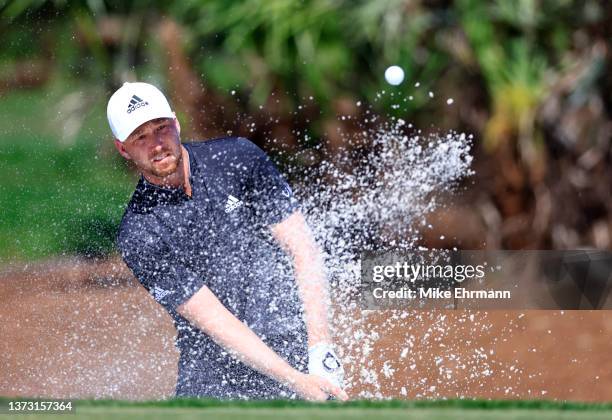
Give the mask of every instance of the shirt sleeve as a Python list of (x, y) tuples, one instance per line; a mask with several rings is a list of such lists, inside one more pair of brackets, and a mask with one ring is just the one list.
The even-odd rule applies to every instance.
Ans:
[(294, 195), (290, 186), (271, 161), (262, 151), (253, 169), (251, 178), (252, 198), (252, 204), (257, 220), (266, 225), (272, 225), (281, 222), (294, 212), (299, 209), (298, 202)]
[(176, 311), (177, 307), (184, 303), (206, 284), (202, 274), (195, 271), (181, 255), (172, 252), (163, 242), (159, 241), (149, 243), (141, 241), (127, 243), (127, 240), (119, 244), (123, 259), (139, 282), (143, 285), (156, 301), (169, 311)]

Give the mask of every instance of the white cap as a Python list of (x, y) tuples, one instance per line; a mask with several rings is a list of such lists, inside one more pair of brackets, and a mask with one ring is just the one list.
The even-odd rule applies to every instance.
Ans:
[(142, 124), (151, 120), (159, 118), (176, 118), (166, 98), (162, 92), (154, 86), (150, 84), (138, 82), (133, 83), (127, 82), (111, 96), (108, 102), (107, 109), (107, 115), (110, 127), (115, 137), (121, 142), (125, 141), (132, 132)]

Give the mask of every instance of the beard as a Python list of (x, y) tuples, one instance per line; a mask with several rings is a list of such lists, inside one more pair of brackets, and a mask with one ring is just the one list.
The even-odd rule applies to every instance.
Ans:
[(148, 172), (157, 177), (164, 178), (169, 176), (175, 173), (178, 169), (182, 161), (182, 157), (180, 147), (178, 151), (165, 151), (160, 153), (155, 157), (150, 160), (149, 170)]

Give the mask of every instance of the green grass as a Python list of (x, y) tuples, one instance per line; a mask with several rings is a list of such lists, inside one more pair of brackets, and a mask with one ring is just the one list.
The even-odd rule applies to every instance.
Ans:
[[(413, 401), (355, 401), (347, 403), (332, 403), (318, 404), (296, 401), (259, 401), (251, 402), (229, 401), (217, 401), (198, 399), (174, 399), (165, 401), (135, 402), (104, 400), (75, 400), (76, 418), (83, 419), (121, 418), (130, 419), (135, 418), (152, 419), (173, 417), (179, 418), (252, 419), (292, 418), (292, 420), (309, 419), (367, 419), (374, 418), (378, 420), (393, 419), (511, 419), (599, 419), (610, 418), (612, 411), (612, 404), (593, 404), (566, 402), (534, 401), (493, 401), (471, 400)], [(0, 406), (6, 407), (8, 398), (0, 398)], [(57, 418), (50, 414), (34, 416), (38, 418)]]
[(45, 91), (19, 91), (0, 98), (0, 120), (8, 122), (0, 134), (0, 262), (39, 259), (62, 254), (76, 254), (99, 255), (112, 251), (114, 233), (135, 182), (134, 176), (129, 174), (125, 165), (114, 151), (105, 122), (102, 95), (82, 111), (83, 125), (73, 140), (67, 141), (61, 137), (63, 120), (54, 115), (62, 101), (71, 90), (66, 87), (55, 86)]

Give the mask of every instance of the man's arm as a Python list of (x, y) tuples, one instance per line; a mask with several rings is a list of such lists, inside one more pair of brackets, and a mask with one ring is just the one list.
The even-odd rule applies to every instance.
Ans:
[(273, 378), (291, 388), (303, 397), (310, 400), (326, 400), (329, 394), (339, 399), (344, 400), (349, 399), (345, 392), (325, 379), (312, 375), (303, 374), (292, 367), (283, 359), (267, 346), (254, 332), (232, 314), (216, 297), (208, 287), (204, 286), (186, 302), (178, 307), (178, 312), (196, 326), (211, 337), (214, 341), (243, 362), (262, 373)]
[(304, 306), (306, 328), (308, 333), (308, 344), (310, 349), (320, 343), (332, 344), (328, 318), (329, 299), (328, 286), (322, 255), (302, 214), (298, 210), (283, 221), (271, 227), (272, 234), (293, 259), (294, 269), (297, 283)]
[(333, 348), (328, 319), (329, 297), (327, 280), (322, 255), (300, 211), (296, 211), (283, 221), (271, 227), (273, 235), (293, 258), (296, 280), (304, 306), (306, 327), (308, 333), (309, 355), (308, 369), (310, 373), (330, 380), (334, 384), (343, 387), (344, 369)]

